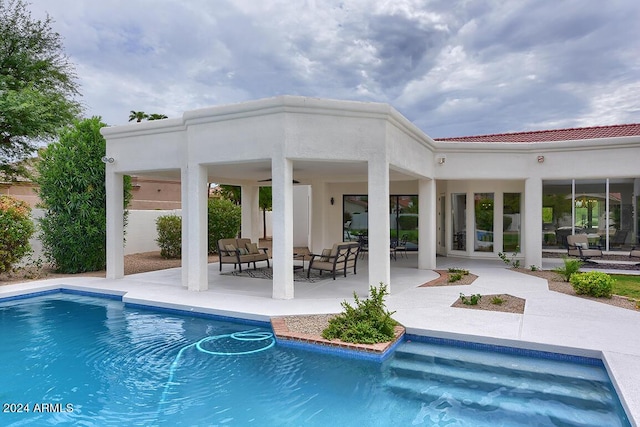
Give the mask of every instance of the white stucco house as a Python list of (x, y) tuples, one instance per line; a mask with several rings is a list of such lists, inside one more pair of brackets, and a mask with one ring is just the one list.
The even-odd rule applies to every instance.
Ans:
[(434, 269), (437, 255), (496, 259), (498, 252), (514, 252), (526, 266), (541, 265), (543, 248), (561, 248), (567, 234), (584, 233), (607, 250), (623, 250), (637, 241), (640, 182), (640, 124), (434, 140), (387, 104), (285, 96), (185, 112), (181, 118), (176, 118), (101, 129), (107, 141), (107, 278), (123, 278), (122, 178), (126, 174), (154, 176), (180, 180), (183, 215), (183, 286), (195, 291), (207, 289), (207, 182), (239, 185), (242, 189), (242, 236), (259, 240), (258, 188), (262, 185), (273, 186), (273, 299), (293, 299), (293, 185), (309, 185), (309, 248), (316, 253), (349, 236), (367, 233), (369, 283), (390, 283), (389, 239), (408, 239), (416, 250), (419, 269)]

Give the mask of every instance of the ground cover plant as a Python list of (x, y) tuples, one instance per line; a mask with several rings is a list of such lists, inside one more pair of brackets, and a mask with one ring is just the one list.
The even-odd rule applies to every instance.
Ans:
[(629, 297), (629, 298), (640, 299), (640, 276), (632, 275), (621, 275), (615, 274), (610, 276), (615, 279), (612, 289), (613, 294)]
[(449, 283), (453, 283), (458, 281), (462, 279), (464, 276), (469, 275), (469, 271), (465, 269), (455, 268), (449, 268), (448, 270), (449, 276), (448, 281)]

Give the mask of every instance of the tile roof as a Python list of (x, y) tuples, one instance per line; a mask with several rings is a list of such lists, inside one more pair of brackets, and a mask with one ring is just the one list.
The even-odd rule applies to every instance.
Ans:
[(560, 141), (592, 139), (608, 138), (632, 136), (640, 136), (640, 123), (628, 124), (604, 126), (550, 130), (483, 135), (443, 138), (433, 138), (437, 141), (468, 142), (496, 142), (517, 143)]

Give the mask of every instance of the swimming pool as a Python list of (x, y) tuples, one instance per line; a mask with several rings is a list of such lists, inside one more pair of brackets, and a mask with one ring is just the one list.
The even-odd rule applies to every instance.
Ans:
[[(466, 352), (426, 343), (404, 343), (397, 355), (381, 364), (272, 345), (267, 324), (243, 324), (217, 320), (204, 316), (189, 316), (125, 305), (120, 300), (56, 293), (24, 299), (0, 302), (0, 366), (4, 369), (0, 386), (0, 425), (84, 425), (88, 426), (157, 425), (190, 425), (323, 426), (474, 425), (569, 425), (547, 407), (549, 402), (571, 421), (575, 416), (574, 397), (559, 398), (579, 377), (583, 395), (594, 397), (586, 405), (597, 405), (592, 419), (580, 419), (581, 425), (600, 425), (605, 416), (609, 426), (629, 424), (601, 366), (570, 364), (575, 374), (567, 380), (545, 375), (546, 390), (534, 391), (522, 387), (523, 383), (535, 383), (534, 377), (512, 373), (513, 364), (543, 366), (544, 362), (480, 352), (473, 360), (457, 359), (445, 366), (451, 355)], [(511, 385), (491, 381), (503, 375)], [(422, 371), (426, 363), (435, 366), (436, 371)], [(447, 377), (454, 370), (463, 377)], [(481, 368), (483, 359), (491, 368)], [(499, 366), (502, 359), (508, 367)]]

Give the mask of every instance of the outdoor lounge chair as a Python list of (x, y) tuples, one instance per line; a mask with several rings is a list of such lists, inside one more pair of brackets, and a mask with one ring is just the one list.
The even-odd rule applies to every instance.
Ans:
[(217, 243), (219, 257), (220, 271), (222, 270), (222, 264), (234, 264), (234, 270), (238, 265), (239, 271), (242, 271), (242, 264), (247, 263), (248, 268), (252, 262), (256, 270), (256, 262), (262, 261), (266, 261), (268, 267), (270, 266), (269, 261), (269, 256), (267, 248), (258, 248), (256, 243), (252, 243), (250, 239), (242, 238), (237, 239), (231, 238), (229, 239), (220, 239)]
[(589, 246), (588, 240), (588, 236), (585, 234), (576, 234), (567, 236), (568, 251), (568, 255), (578, 257), (583, 261), (587, 262), (590, 258), (597, 257), (602, 257), (603, 254), (601, 246)]
[(361, 244), (357, 242), (341, 242), (333, 245), (332, 249), (325, 249), (322, 254), (311, 254), (311, 257), (306, 277), (310, 277), (310, 273), (312, 269), (319, 270), (321, 275), (323, 271), (331, 272), (334, 281), (336, 277), (336, 271), (342, 271), (345, 278), (347, 274), (347, 269), (353, 267), (353, 273), (356, 274), (356, 266)]

